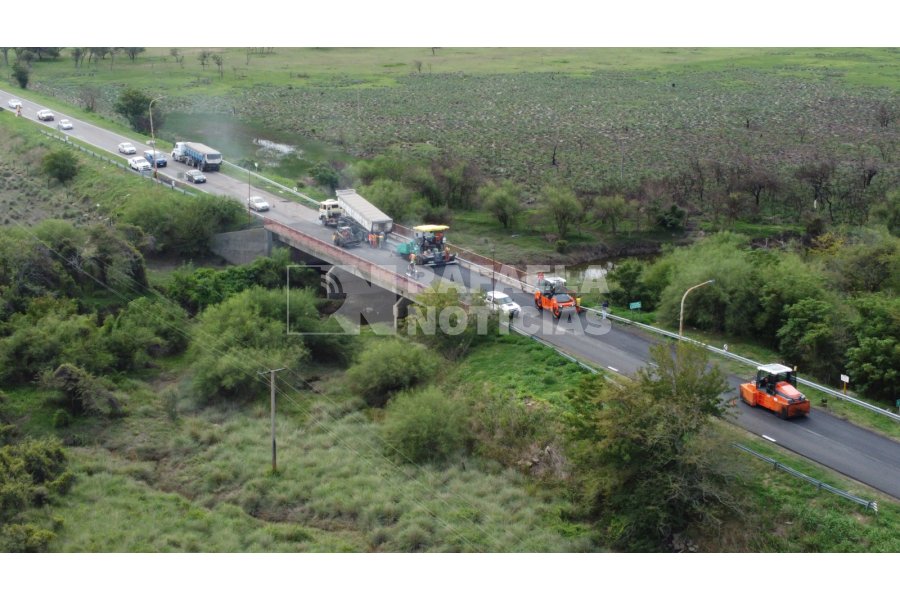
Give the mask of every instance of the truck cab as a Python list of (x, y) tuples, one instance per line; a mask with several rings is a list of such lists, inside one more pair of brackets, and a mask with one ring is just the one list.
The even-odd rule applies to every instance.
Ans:
[(329, 199), (319, 203), (319, 220), (322, 225), (329, 227), (337, 227), (341, 224), (344, 214), (337, 200)]

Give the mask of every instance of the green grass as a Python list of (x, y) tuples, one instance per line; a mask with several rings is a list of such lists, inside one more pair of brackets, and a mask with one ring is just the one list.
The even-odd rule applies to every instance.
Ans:
[(719, 543), (731, 539), (733, 544), (739, 539), (747, 552), (897, 552), (900, 547), (900, 538), (895, 534), (900, 528), (900, 506), (890, 498), (806, 460), (744, 434), (740, 443), (816, 479), (862, 498), (878, 501), (878, 513), (827, 492), (782, 471), (775, 469), (767, 463), (736, 449), (744, 457), (751, 469), (752, 479), (747, 482), (747, 500), (751, 503), (742, 532), (728, 527), (707, 551), (729, 551)]
[(202, 48), (179, 48), (185, 59), (180, 67), (171, 56), (169, 48), (149, 48), (132, 63), (127, 57), (117, 56), (113, 65), (109, 59), (76, 69), (66, 50), (57, 61), (37, 63), (33, 80), (37, 84), (44, 78), (61, 79), (70, 84), (87, 83), (97, 86), (126, 83), (135, 86), (166, 90), (184, 89), (185, 94), (216, 95), (233, 87), (342, 85), (352, 87), (395, 85), (398, 80), (418, 72), (416, 61), (422, 62), (421, 75), (450, 74), (488, 75), (523, 72), (541, 72), (583, 76), (599, 70), (614, 72), (650, 71), (665, 74), (679, 74), (687, 71), (712, 72), (750, 68), (771, 71), (779, 75), (821, 78), (837, 75), (855, 85), (873, 85), (897, 88), (900, 77), (896, 50), (888, 48), (479, 48), (438, 48), (433, 52), (428, 48), (277, 48), (274, 53), (248, 56), (243, 48), (208, 48), (224, 58), (223, 77), (212, 63), (205, 70), (197, 59)]
[(490, 381), (498, 389), (514, 391), (518, 397), (538, 399), (562, 407), (567, 406), (566, 393), (575, 387), (579, 381), (587, 372), (576, 364), (559, 355), (555, 351), (529, 339), (516, 334), (497, 337), (492, 341), (478, 346), (463, 359), (450, 376), (450, 380), (468, 382)]

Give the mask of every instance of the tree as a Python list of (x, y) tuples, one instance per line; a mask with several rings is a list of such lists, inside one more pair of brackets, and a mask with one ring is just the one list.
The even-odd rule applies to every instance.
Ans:
[[(309, 354), (301, 335), (284, 335), (284, 317), (288, 302), (283, 291), (251, 288), (206, 309), (200, 316), (191, 343), (190, 351), (194, 357), (195, 372), (192, 386), (201, 404), (222, 399), (250, 400), (267, 388), (267, 382), (257, 374), (260, 370), (276, 367), (284, 367), (290, 371), (296, 370)], [(295, 315), (316, 314), (312, 293), (292, 292), (290, 296), (292, 319)]]
[(504, 229), (513, 229), (517, 214), (521, 211), (520, 200), (522, 194), (520, 186), (511, 181), (505, 180), (500, 183), (490, 182), (481, 188), (479, 192), (484, 208), (498, 220)]
[(401, 222), (420, 214), (424, 208), (422, 200), (414, 195), (413, 191), (400, 182), (386, 179), (377, 179), (370, 185), (361, 187), (361, 193), (382, 210), (393, 217), (395, 221)]
[(211, 59), (218, 69), (221, 79), (223, 76), (223, 68), (224, 60), (222, 56), (218, 54), (212, 54)]
[(179, 48), (170, 48), (170, 54), (176, 62), (178, 64), (183, 68), (184, 55), (181, 54)]
[(84, 48), (76, 47), (71, 50), (70, 53), (74, 61), (76, 69), (78, 68), (85, 55), (85, 51)]
[(616, 235), (619, 222), (624, 218), (628, 210), (628, 206), (625, 200), (620, 196), (615, 196), (611, 197), (601, 197), (597, 204), (597, 213), (602, 220), (608, 224), (612, 233)]
[(695, 345), (679, 344), (674, 347), (664, 344), (651, 348), (651, 366), (638, 371), (637, 379), (620, 386), (604, 386), (588, 414), (590, 418), (585, 427), (574, 429), (574, 439), (581, 447), (575, 458), (581, 489), (591, 511), (598, 516), (605, 538), (615, 547), (635, 551), (662, 550), (675, 534), (690, 528), (717, 523), (722, 515), (736, 507), (737, 502), (728, 492), (726, 483), (740, 472), (728, 462), (727, 446), (711, 426), (711, 417), (724, 414), (720, 395), (729, 389), (718, 367), (709, 367), (706, 352)]
[[(150, 127), (149, 106), (152, 98), (142, 91), (129, 87), (122, 91), (114, 107), (116, 112), (126, 118), (134, 130), (143, 133), (150, 133)], [(158, 106), (153, 106), (153, 123), (155, 128), (161, 127), (165, 117)]]
[(842, 362), (837, 332), (835, 327), (834, 308), (831, 304), (823, 300), (805, 298), (785, 308), (785, 320), (778, 333), (780, 351), (790, 364), (802, 365), (808, 370), (822, 374), (827, 374), (841, 366)]
[(310, 169), (310, 174), (315, 180), (317, 184), (326, 188), (333, 193), (337, 187), (339, 182), (339, 175), (337, 171), (327, 163), (323, 163), (319, 162)]
[(21, 89), (26, 89), (28, 85), (30, 76), (30, 69), (23, 63), (17, 61), (12, 68), (12, 74), (14, 78), (19, 85)]
[(71, 152), (63, 149), (47, 153), (42, 160), (42, 171), (59, 182), (65, 184), (76, 176), (78, 171), (78, 166), (76, 158)]
[(126, 53), (133, 62), (135, 62), (136, 56), (141, 53), (145, 52), (145, 48), (141, 47), (129, 47), (124, 49)]
[(885, 293), (862, 296), (853, 303), (859, 314), (852, 327), (858, 341), (847, 353), (848, 360), (847, 368), (855, 387), (875, 397), (889, 402), (900, 398), (900, 299)]
[(198, 60), (204, 70), (207, 66), (211, 57), (211, 53), (206, 50), (202, 50), (198, 55)]
[(565, 238), (571, 224), (577, 220), (580, 212), (580, 206), (573, 191), (568, 188), (553, 186), (547, 186), (541, 191), (544, 198), (544, 213), (555, 223), (558, 234), (561, 238)]
[(9, 66), (9, 59), (8, 55), (9, 51), (12, 48), (8, 47), (2, 47), (0, 50), (2, 53), (4, 61), (4, 66)]

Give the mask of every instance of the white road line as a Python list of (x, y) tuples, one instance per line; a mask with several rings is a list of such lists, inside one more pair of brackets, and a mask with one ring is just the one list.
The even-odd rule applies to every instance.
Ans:
[(766, 435), (762, 435), (763, 438), (771, 442), (776, 443), (776, 440)]
[(607, 368), (613, 371), (618, 373), (619, 371), (619, 370), (611, 366), (607, 366)]

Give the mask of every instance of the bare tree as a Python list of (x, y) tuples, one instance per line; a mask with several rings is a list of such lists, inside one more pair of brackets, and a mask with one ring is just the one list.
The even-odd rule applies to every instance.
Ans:
[(184, 68), (183, 62), (184, 60), (184, 55), (180, 53), (179, 48), (171, 48), (169, 53), (173, 58), (177, 64)]
[(884, 102), (882, 102), (877, 106), (876, 117), (879, 124), (882, 128), (887, 128), (895, 118), (894, 111), (891, 106)]
[(415, 60), (413, 63), (415, 68), (418, 73), (421, 73), (423, 64), (421, 60)]
[(829, 213), (832, 224), (836, 223), (830, 195), (831, 195), (830, 184), (835, 172), (835, 161), (828, 159), (814, 159), (814, 160), (801, 166), (797, 171), (795, 175), (799, 181), (808, 185), (813, 193), (813, 205), (816, 210), (820, 202), (824, 201), (828, 205)]
[(217, 67), (221, 78), (223, 77), (223, 68), (224, 60), (222, 56), (218, 54), (211, 55), (211, 59)]
[(85, 110), (89, 112), (96, 112), (98, 99), (100, 95), (98, 89), (89, 85), (88, 87), (83, 87), (80, 92), (80, 100)]
[(203, 69), (205, 70), (211, 57), (211, 52), (204, 50), (199, 53), (198, 57), (198, 61), (199, 61)]
[(137, 54), (145, 52), (145, 48), (141, 47), (130, 47), (124, 49), (127, 54), (133, 63), (135, 61)]
[(111, 70), (113, 69), (115, 60), (115, 56), (119, 53), (124, 49), (120, 47), (110, 47), (109, 50), (109, 54), (111, 58), (110, 69)]

